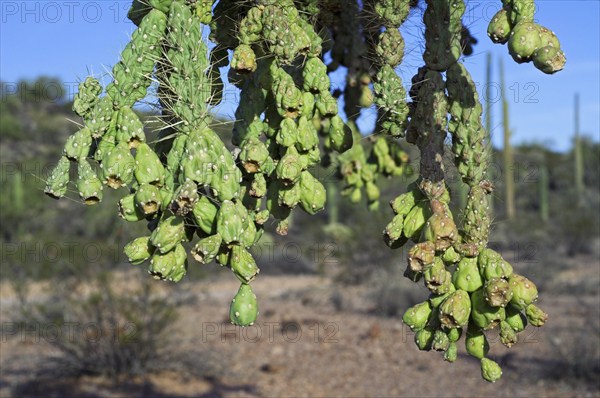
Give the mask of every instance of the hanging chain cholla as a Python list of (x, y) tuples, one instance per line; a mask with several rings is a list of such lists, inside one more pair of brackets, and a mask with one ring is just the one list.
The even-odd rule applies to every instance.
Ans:
[[(311, 215), (325, 208), (326, 191), (313, 166), (335, 164), (346, 188), (341, 192), (357, 203), (365, 194), (370, 210), (379, 207), (378, 177), (404, 175), (408, 158), (398, 142), (403, 138), (420, 149), (420, 178), (390, 203), (395, 215), (384, 231), (384, 241), (393, 249), (412, 241), (405, 276), (416, 282), (422, 279), (431, 293), (428, 300), (407, 310), (402, 319), (414, 332), (418, 349), (440, 351), (449, 363), (457, 359), (457, 343), (464, 329), (467, 353), (480, 359), (483, 379), (494, 381), (501, 377), (500, 365), (487, 358), (488, 344), (484, 331), (497, 328), (502, 343), (510, 348), (528, 323), (541, 327), (548, 316), (534, 304), (538, 292), (532, 281), (513, 272), (511, 265), (487, 246), (490, 223), (487, 198), (494, 188), (486, 178), (489, 142), (481, 122), (482, 108), (472, 79), (460, 60), (476, 42), (462, 22), (464, 0), (427, 0), (423, 19), (425, 26), (424, 64), (414, 75), (408, 97), (396, 69), (402, 62), (405, 44), (399, 29), (419, 1), (403, 0), (280, 0), (235, 1), (231, 0), (134, 0), (128, 16), (138, 27), (112, 71), (112, 82), (105, 88), (92, 76), (81, 83), (72, 108), (83, 120), (83, 127), (66, 141), (64, 152), (47, 183), (46, 194), (57, 199), (67, 195), (71, 163), (77, 163), (76, 186), (82, 201), (89, 206), (101, 201), (104, 185), (128, 193), (118, 201), (119, 215), (128, 222), (147, 221), (149, 235), (136, 238), (124, 247), (131, 264), (148, 263), (148, 272), (156, 279), (178, 282), (186, 275), (189, 254), (202, 265), (214, 261), (229, 268), (241, 283), (230, 305), (230, 321), (239, 326), (253, 325), (258, 315), (258, 301), (250, 285), (260, 271), (250, 249), (258, 242), (269, 219), (276, 220), (278, 234), (286, 235), (294, 208), (299, 207)], [(506, 43), (513, 58), (519, 63), (531, 61), (546, 74), (561, 70), (566, 60), (555, 34), (533, 22), (534, 0), (502, 0), (502, 8), (489, 24), (488, 34), (495, 43)], [(240, 90), (230, 151), (212, 127), (211, 109), (221, 102), (224, 83), (219, 68), (229, 66), (228, 80)], [(470, 190), (461, 219), (456, 222), (449, 206), (451, 199), (445, 182), (443, 159), (447, 132), (452, 136), (452, 151), (458, 171)], [(156, 87), (161, 128), (154, 143), (146, 140), (143, 123), (131, 107), (146, 97), (152, 84)], [(378, 114), (374, 136), (364, 141), (356, 124), (362, 110), (375, 104)], [(329, 73), (345, 67), (346, 83), (343, 90), (331, 90)], [(204, 24), (210, 26), (211, 51), (202, 34)], [(340, 96), (343, 100), (346, 122), (337, 111)]]

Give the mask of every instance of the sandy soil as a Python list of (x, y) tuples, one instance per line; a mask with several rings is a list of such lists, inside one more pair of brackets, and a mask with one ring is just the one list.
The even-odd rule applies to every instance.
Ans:
[[(453, 396), (506, 396), (512, 397), (565, 396), (600, 396), (600, 387), (555, 376), (564, 359), (550, 340), (563, 336), (566, 329), (585, 327), (588, 317), (599, 318), (598, 297), (592, 295), (584, 298), (544, 295), (541, 304), (549, 313), (551, 321), (543, 328), (529, 328), (523, 335), (519, 344), (509, 350), (492, 338), (490, 355), (501, 364), (504, 370), (503, 378), (494, 385), (481, 380), (478, 361), (468, 357), (461, 346), (458, 361), (452, 365), (443, 361), (440, 354), (419, 352), (412, 341), (414, 335), (397, 319), (379, 317), (370, 313), (368, 304), (352, 306), (353, 311), (339, 312), (332, 303), (331, 292), (341, 287), (332, 285), (330, 280), (313, 276), (291, 276), (271, 277), (262, 274), (253, 286), (261, 302), (260, 321), (255, 326), (243, 329), (233, 327), (226, 321), (230, 296), (238, 287), (232, 277), (191, 283), (187, 286), (196, 299), (194, 304), (183, 306), (174, 335), (176, 350), (195, 357), (200, 369), (167, 370), (142, 378), (123, 379), (117, 384), (100, 377), (65, 378), (47, 377), (35, 370), (40, 368), (43, 358), (57, 354), (42, 337), (39, 342), (23, 334), (8, 336), (4, 332), (0, 346), (0, 396), (155, 397), (216, 397), (225, 396), (238, 397), (261, 396), (275, 397), (328, 396), (351, 397), (416, 396), (430, 397)], [(7, 285), (1, 285), (2, 309), (0, 317), (5, 328), (10, 321), (11, 308), (18, 304)], [(364, 287), (341, 288), (344, 299), (367, 304), (368, 289)], [(39, 284), (38, 295), (43, 298), (45, 287)]]

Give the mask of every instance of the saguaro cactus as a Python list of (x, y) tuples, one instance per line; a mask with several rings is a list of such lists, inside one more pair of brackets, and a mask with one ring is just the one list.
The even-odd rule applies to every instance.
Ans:
[(583, 153), (581, 143), (579, 117), (579, 94), (575, 94), (574, 103), (574, 142), (573, 146), (574, 160), (574, 175), (576, 194), (578, 198), (578, 204), (581, 205), (584, 194), (584, 178), (583, 180), (584, 170)]
[(505, 203), (506, 214), (508, 219), (512, 219), (516, 216), (515, 199), (515, 167), (512, 148), (508, 100), (506, 95), (504, 67), (502, 60), (499, 61), (500, 84), (502, 103), (503, 127), (503, 164)]
[(545, 159), (543, 159), (540, 165), (539, 172), (539, 205), (540, 217), (545, 223), (550, 219), (549, 210), (548, 175), (548, 168), (546, 164)]
[[(398, 141), (402, 137), (420, 149), (420, 178), (391, 203), (395, 215), (384, 231), (384, 242), (396, 249), (411, 239), (416, 245), (409, 250), (407, 276), (414, 281), (422, 279), (431, 293), (428, 300), (408, 310), (403, 319), (415, 330), (418, 349), (442, 351), (447, 362), (457, 360), (457, 343), (465, 329), (467, 352), (481, 360), (481, 373), (485, 380), (494, 381), (502, 375), (499, 365), (487, 358), (488, 345), (483, 331), (497, 327), (503, 344), (513, 346), (527, 319), (535, 326), (542, 326), (548, 316), (534, 304), (538, 292), (532, 281), (514, 273), (510, 264), (487, 246), (490, 222), (488, 199), (494, 187), (486, 178), (489, 156), (488, 134), (481, 123), (482, 109), (472, 78), (460, 60), (476, 42), (462, 23), (464, 0), (428, 0), (423, 18), (425, 29), (424, 65), (417, 70), (408, 96), (395, 69), (402, 61), (405, 44), (399, 29), (417, 3), (411, 0), (329, 1), (135, 0), (128, 17), (138, 26), (112, 73), (113, 81), (104, 89), (93, 76), (81, 83), (73, 108), (83, 120), (83, 128), (68, 139), (62, 156), (47, 182), (46, 194), (57, 199), (68, 194), (71, 163), (78, 164), (77, 188), (83, 203), (92, 205), (102, 200), (103, 185), (123, 191), (117, 213), (128, 222), (146, 221), (150, 232), (129, 242), (124, 250), (132, 265), (147, 263), (149, 274), (156, 279), (179, 282), (188, 270), (188, 251), (199, 264), (215, 262), (230, 269), (241, 285), (230, 303), (230, 321), (239, 326), (253, 325), (258, 316), (259, 302), (251, 286), (260, 269), (251, 252), (272, 216), (278, 233), (287, 235), (293, 210), (298, 207), (312, 216), (326, 206), (327, 191), (313, 167), (335, 165), (346, 186), (342, 192), (355, 203), (366, 197), (370, 210), (379, 205), (378, 178), (403, 175), (407, 158)], [(561, 70), (565, 58), (555, 34), (533, 23), (533, 0), (514, 0), (507, 1), (488, 29), (494, 42), (508, 42), (510, 53), (517, 62), (531, 61), (548, 74)], [(229, 81), (241, 90), (233, 127), (232, 152), (211, 127), (211, 109), (221, 101), (223, 84), (219, 68), (229, 65)], [(444, 167), (445, 137), (452, 136), (452, 151), (459, 174), (469, 190), (460, 218), (452, 214)], [(146, 138), (143, 122), (133, 110), (134, 103), (145, 98), (151, 82), (158, 82), (158, 120), (164, 122), (155, 141)], [(373, 139), (364, 140), (356, 125), (362, 109), (376, 105), (378, 118)], [(346, 84), (343, 90), (331, 90), (329, 74), (341, 66), (346, 67)], [(210, 25), (210, 38), (215, 44), (210, 52), (202, 34), (202, 25)], [(338, 101), (343, 96), (346, 121), (338, 114)]]

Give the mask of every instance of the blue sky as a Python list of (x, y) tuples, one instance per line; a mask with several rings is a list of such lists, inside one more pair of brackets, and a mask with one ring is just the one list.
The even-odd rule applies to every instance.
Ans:
[[(511, 111), (511, 125), (514, 143), (529, 142), (542, 143), (554, 149), (565, 150), (570, 147), (573, 133), (573, 95), (579, 91), (581, 99), (581, 131), (598, 141), (600, 134), (600, 0), (537, 0), (536, 21), (557, 32), (568, 60), (565, 70), (551, 76), (544, 75), (530, 64), (517, 65), (510, 59), (506, 46), (494, 45), (485, 34), (489, 20), (500, 6), (500, 0), (482, 1), (467, 1), (467, 11), (464, 21), (479, 40), (474, 55), (464, 60), (483, 94), (485, 82), (485, 58), (488, 51), (493, 54), (494, 64), (493, 88), (498, 86), (497, 62), (504, 61)], [(119, 52), (126, 44), (134, 26), (125, 16), (131, 2), (125, 0), (83, 1), (21, 1), (1, 0), (0, 5), (0, 79), (5, 82), (15, 82), (23, 78), (34, 78), (40, 75), (54, 76), (63, 80), (70, 91), (75, 91), (77, 82), (91, 73), (98, 76), (108, 71), (119, 58)], [(407, 44), (407, 54), (399, 72), (406, 84), (422, 62), (420, 54), (423, 44), (420, 17), (416, 12), (402, 28)], [(492, 137), (495, 146), (501, 147), (502, 135), (500, 102), (494, 104)], [(220, 113), (233, 115), (234, 101), (232, 96), (220, 109)], [(361, 126), (368, 131), (373, 121), (373, 115), (362, 116)]]

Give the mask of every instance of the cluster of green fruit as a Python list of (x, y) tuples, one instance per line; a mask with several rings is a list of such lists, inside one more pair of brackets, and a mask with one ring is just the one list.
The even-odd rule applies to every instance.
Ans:
[(503, 44), (508, 43), (509, 52), (517, 63), (533, 62), (536, 68), (547, 74), (553, 74), (563, 69), (566, 62), (566, 57), (560, 47), (560, 43), (554, 32), (534, 22), (535, 5), (534, 0), (502, 0), (503, 8), (495, 14), (488, 26), (488, 35), (493, 42)]
[[(443, 351), (445, 359), (454, 362), (462, 329), (466, 330), (467, 352), (481, 360), (483, 378), (494, 382), (501, 376), (499, 366), (488, 358), (485, 331), (498, 326), (502, 343), (511, 347), (527, 322), (540, 327), (548, 317), (534, 303), (538, 293), (533, 282), (512, 272), (512, 268), (500, 255), (487, 247), (490, 222), (486, 201), (493, 188), (485, 178), (488, 161), (486, 135), (481, 123), (481, 106), (472, 79), (458, 58), (471, 52), (475, 42), (461, 22), (465, 7), (463, 0), (428, 0), (423, 18), (425, 25), (424, 66), (413, 76), (409, 102), (396, 68), (403, 59), (404, 41), (399, 29), (418, 2), (409, 0), (377, 0), (361, 2), (348, 0), (260, 0), (239, 2), (231, 0), (134, 0), (128, 16), (138, 27), (112, 71), (113, 81), (104, 89), (92, 76), (81, 83), (72, 108), (83, 120), (83, 127), (66, 141), (63, 156), (47, 182), (46, 193), (56, 199), (68, 194), (71, 164), (77, 163), (76, 187), (83, 202), (92, 205), (102, 200), (103, 187), (128, 189), (118, 206), (120, 217), (130, 222), (146, 221), (150, 232), (126, 244), (125, 253), (133, 265), (149, 262), (148, 271), (154, 278), (178, 282), (186, 275), (189, 254), (202, 265), (214, 262), (229, 268), (241, 284), (230, 306), (230, 321), (243, 327), (255, 323), (259, 305), (250, 285), (260, 270), (251, 252), (271, 217), (277, 221), (276, 232), (287, 235), (293, 210), (297, 207), (312, 215), (325, 207), (326, 191), (314, 168), (334, 164), (345, 184), (343, 194), (358, 203), (365, 193), (370, 210), (379, 207), (378, 178), (404, 175), (408, 158), (398, 138), (416, 145), (421, 152), (419, 180), (391, 203), (395, 216), (384, 231), (385, 242), (393, 249), (413, 240), (405, 275), (414, 281), (423, 279), (432, 296), (406, 312), (403, 319), (415, 332), (419, 349)], [(489, 27), (493, 40), (507, 42), (517, 61), (531, 60), (545, 72), (562, 69), (560, 45), (552, 33), (532, 23), (532, 1), (504, 1), (504, 7)], [(232, 152), (212, 128), (211, 107), (221, 103), (224, 83), (219, 68), (229, 66), (228, 81), (241, 90), (233, 127)], [(453, 221), (443, 162), (447, 132), (451, 134), (455, 164), (470, 192), (460, 222)], [(148, 142), (142, 120), (131, 108), (145, 97), (155, 81), (162, 126), (155, 140)], [(356, 123), (363, 109), (376, 105), (378, 114), (374, 136), (363, 140)], [(329, 74), (342, 67), (347, 70), (344, 90), (332, 90)], [(202, 36), (202, 24), (210, 26), (211, 51)], [(345, 122), (337, 106), (340, 97), (344, 104)], [(325, 53), (332, 59), (326, 66)]]
[[(538, 294), (536, 286), (530, 280), (513, 272), (513, 267), (496, 252), (487, 247), (490, 222), (487, 197), (494, 188), (485, 178), (489, 158), (485, 131), (481, 123), (482, 109), (473, 80), (464, 66), (459, 61), (460, 45), (457, 33), (461, 28), (461, 18), (464, 8), (463, 0), (441, 1), (430, 0), (424, 16), (426, 47), (423, 57), (425, 64), (412, 79), (406, 139), (419, 147), (421, 153), (420, 178), (404, 193), (390, 203), (395, 215), (384, 231), (384, 241), (392, 248), (402, 247), (409, 239), (416, 244), (409, 250), (405, 276), (415, 282), (422, 280), (430, 293), (429, 299), (405, 311), (403, 320), (415, 333), (415, 343), (420, 350), (443, 351), (445, 361), (454, 362), (457, 357), (457, 343), (466, 329), (465, 345), (468, 353), (481, 360), (481, 371), (484, 379), (493, 382), (499, 379), (502, 373), (499, 364), (486, 357), (489, 347), (485, 332), (498, 327), (501, 342), (509, 348), (517, 342), (517, 334), (524, 330), (528, 320), (533, 326), (543, 326), (548, 316), (534, 304)], [(470, 187), (467, 202), (458, 227), (449, 206), (450, 196), (444, 181), (444, 142), (448, 131), (452, 137), (452, 149), (457, 169), (464, 183)], [(446, 82), (441, 72), (446, 72)]]

